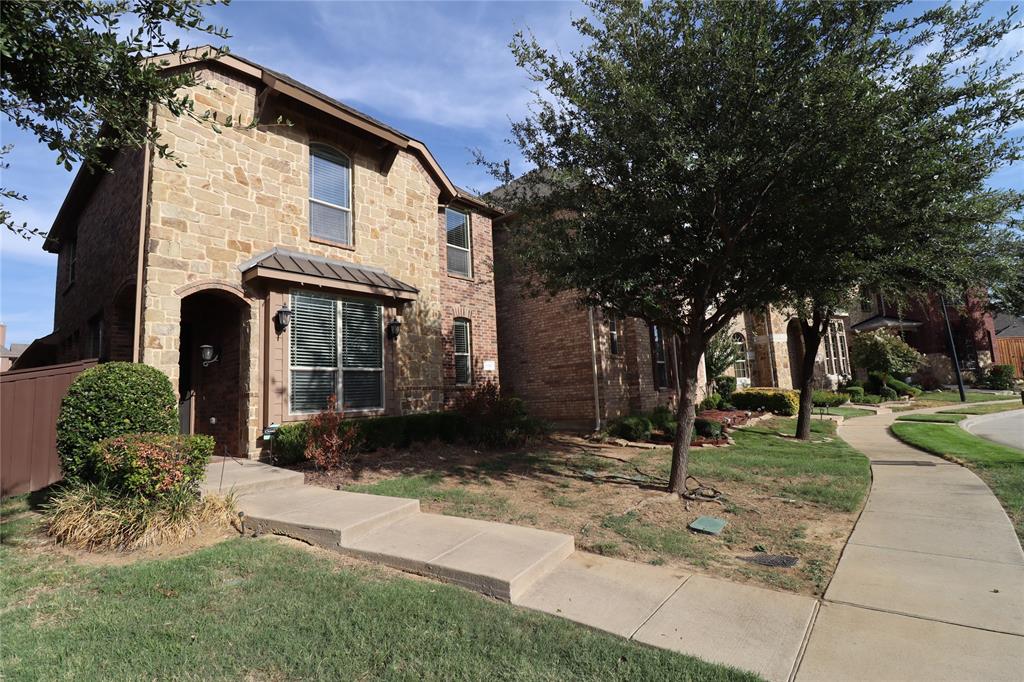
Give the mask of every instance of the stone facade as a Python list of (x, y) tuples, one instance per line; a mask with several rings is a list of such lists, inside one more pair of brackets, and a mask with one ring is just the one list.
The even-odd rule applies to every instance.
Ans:
[[(249, 70), (215, 62), (195, 62), (200, 82), (191, 93), (198, 107), (245, 123), (267, 113), (260, 108), (273, 106), (272, 121), (281, 115), (287, 122), (221, 128), (220, 133), (191, 119), (156, 110), (155, 125), (176, 156), (175, 161), (152, 155), (146, 191), (139, 360), (163, 370), (176, 386), (196, 386), (197, 376), (225, 375), (216, 386), (233, 385), (235, 397), (218, 394), (211, 383), (195, 410), (195, 430), (215, 431), (225, 440), (237, 428), (238, 444), (227, 443), (225, 453), (258, 455), (264, 426), (304, 417), (287, 414), (287, 333), (277, 333), (271, 319), (296, 285), (243, 280), (241, 264), (275, 248), (386, 271), (391, 276), (419, 290), (415, 301), (403, 306), (382, 298), (386, 321), (401, 315), (401, 336), (385, 344), (385, 413), (439, 409), (456, 395), (450, 345), (451, 321), (457, 316), (471, 319), (475, 382), (499, 381), (489, 212), (470, 200), (444, 195), (437, 170), (421, 146), (388, 145), (362, 128), (296, 99), (276, 94), (268, 105), (265, 84)], [(142, 172), (141, 153), (118, 158), (118, 181), (127, 199), (110, 202), (111, 192), (95, 191), (78, 220), (78, 269), (109, 277), (101, 264), (111, 260), (128, 264), (133, 277), (137, 269)], [(309, 229), (310, 147), (314, 143), (326, 145), (348, 157), (352, 168), (352, 245), (342, 245), (312, 238)], [(458, 279), (447, 274), (445, 259), (444, 205), (450, 202), (471, 213), (474, 278)], [(65, 294), (58, 276), (57, 326), (70, 328), (72, 316), (95, 308)], [(220, 304), (233, 329), (212, 330), (193, 311)], [(219, 365), (196, 365), (198, 343), (219, 342)], [(78, 286), (90, 303), (115, 300), (115, 290)], [(182, 349), (183, 330), (188, 327), (195, 336), (189, 349)], [(125, 257), (100, 253), (100, 249), (125, 250)], [(230, 423), (215, 429), (211, 419)]]

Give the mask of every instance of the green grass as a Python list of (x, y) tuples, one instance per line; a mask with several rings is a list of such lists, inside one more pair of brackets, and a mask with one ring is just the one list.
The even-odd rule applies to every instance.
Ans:
[(1017, 401), (1012, 403), (992, 404), (981, 404), (946, 410), (942, 410), (940, 414), (965, 414), (970, 415), (989, 414), (1020, 409), (1024, 409), (1024, 405)]
[[(940, 403), (944, 402), (955, 403), (960, 403), (960, 396), (958, 391), (929, 391), (921, 394), (914, 402), (931, 402)], [(967, 391), (965, 395), (968, 403), (973, 403), (1006, 400), (1012, 398), (1012, 395), (1002, 395)]]
[[(842, 416), (845, 418), (854, 418), (873, 415), (876, 413), (871, 410), (860, 408), (843, 406), (827, 408), (827, 414)], [(814, 413), (816, 417), (820, 414), (820, 408), (815, 408)]]
[(0, 628), (3, 632), (0, 669), (8, 680), (186, 679), (207, 680), (334, 680), (665, 679), (725, 681), (756, 680), (755, 676), (662, 650), (641, 646), (552, 617), (491, 601), (455, 587), (404, 578), (372, 568), (353, 569), (314, 554), (270, 540), (235, 539), (180, 558), (101, 567), (74, 564), (67, 559), (24, 547), (0, 546)]
[(966, 418), (967, 414), (960, 414), (936, 413), (932, 414), (926, 413), (921, 414), (912, 414), (900, 416), (895, 419), (899, 421), (926, 422), (935, 423), (939, 423), (954, 424)]
[(360, 484), (345, 486), (346, 491), (450, 503), (452, 506), (445, 512), (458, 516), (493, 517), (508, 511), (508, 503), (506, 499), (496, 495), (484, 495), (470, 492), (460, 488), (444, 488), (438, 485), (445, 477), (440, 473), (433, 472), (425, 474), (409, 475), (383, 480), (372, 484)]
[(672, 528), (642, 521), (636, 512), (632, 511), (619, 515), (606, 515), (602, 521), (602, 526), (614, 531), (632, 545), (667, 556), (683, 558), (699, 566), (708, 566), (713, 555), (706, 543), (701, 542), (701, 538), (684, 528)]
[(975, 436), (960, 428), (934, 424), (905, 422), (893, 424), (891, 428), (894, 435), (910, 445), (940, 456), (964, 462), (988, 484), (1007, 512), (1013, 523), (1019, 537), (1024, 541), (1024, 451), (994, 443)]

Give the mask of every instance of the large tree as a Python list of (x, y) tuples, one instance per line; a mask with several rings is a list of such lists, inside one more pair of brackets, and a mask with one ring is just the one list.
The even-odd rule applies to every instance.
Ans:
[(816, 243), (864, 241), (876, 228), (843, 205), (858, 199), (840, 191), (852, 183), (868, 182), (884, 151), (877, 126), (891, 69), (905, 55), (885, 19), (896, 3), (654, 1), (647, 3), (593, 0), (590, 16), (574, 21), (587, 44), (569, 56), (547, 49), (530, 36), (519, 36), (512, 46), (517, 60), (542, 87), (531, 114), (513, 126), (513, 140), (536, 170), (506, 185), (500, 195), (519, 219), (512, 235), (520, 262), (546, 290), (576, 292), (581, 303), (644, 319), (679, 336), (680, 392), (670, 491), (685, 490), (690, 432), (695, 416), (698, 365), (707, 341), (738, 313), (771, 304)]
[[(78, 161), (97, 169), (107, 169), (106, 155), (112, 150), (151, 143), (161, 156), (174, 156), (149, 119), (150, 105), (162, 105), (175, 115), (186, 115), (214, 126), (218, 125), (210, 111), (197, 111), (193, 99), (178, 92), (180, 88), (196, 83), (191, 69), (168, 74), (154, 56), (183, 50), (180, 33), (225, 39), (227, 31), (204, 20), (204, 8), (221, 0), (49, 0), (7, 0), (0, 4), (0, 111), (16, 126), (32, 133), (54, 153), (56, 163), (70, 170)], [(6, 201), (26, 199), (24, 194), (11, 187), (0, 187), (0, 225), (26, 238), (41, 232), (37, 226), (15, 223)], [(10, 146), (0, 149), (0, 166), (8, 150)], [(233, 121), (221, 121), (220, 125), (234, 125)]]

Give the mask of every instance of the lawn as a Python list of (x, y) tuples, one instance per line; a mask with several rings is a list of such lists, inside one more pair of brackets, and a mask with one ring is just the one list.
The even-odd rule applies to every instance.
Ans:
[(942, 414), (960, 414), (975, 415), (996, 413), (1024, 408), (1020, 402), (1016, 401), (1009, 403), (985, 404), (980, 404), (970, 405), (963, 407), (941, 411)]
[(924, 413), (922, 414), (917, 414), (903, 415), (896, 418), (897, 421), (924, 422), (937, 423), (954, 424), (968, 417), (968, 414), (934, 413)]
[[(866, 416), (870, 416), (875, 414), (874, 410), (845, 406), (827, 408), (826, 414), (837, 415), (848, 419)], [(821, 412), (821, 408), (815, 408), (814, 412), (815, 416), (819, 416)]]
[[(574, 535), (579, 549), (634, 561), (677, 566), (739, 581), (748, 581), (806, 594), (820, 594), (831, 574), (870, 483), (868, 461), (836, 437), (834, 421), (816, 419), (813, 423), (814, 442), (801, 442), (778, 432), (794, 433), (795, 419), (777, 419), (732, 432), (735, 446), (692, 448), (690, 473), (702, 483), (723, 491), (722, 503), (692, 501), (686, 504), (664, 491), (672, 459), (668, 448), (642, 449), (594, 443), (564, 436), (523, 451), (497, 454), (450, 446), (427, 447), (402, 451), (382, 451), (361, 456), (352, 469), (325, 474), (307, 471), (307, 482), (361, 492), (417, 498), (425, 511), (538, 527)], [(797, 556), (801, 563), (790, 569), (761, 567), (738, 559), (763, 551)], [(702, 514), (725, 518), (728, 524), (720, 537), (694, 534), (686, 526)]]
[[(923, 393), (912, 401), (915, 409), (919, 408), (936, 407), (946, 405), (961, 404), (960, 396), (958, 391), (932, 391)], [(1012, 399), (1014, 395), (1002, 395), (968, 391), (965, 393), (967, 403), (979, 403)]]
[(1024, 541), (1024, 451), (994, 443), (975, 436), (960, 428), (947, 425), (905, 422), (892, 424), (892, 432), (904, 442), (931, 453), (950, 459), (963, 462), (980, 476), (989, 486), (1000, 501), (1013, 523), (1019, 537)]
[(304, 680), (382, 679), (387, 680), (607, 679), (756, 680), (755, 676), (665, 651), (641, 646), (552, 617), (492, 601), (458, 588), (416, 579), (275, 539), (233, 539), (174, 559), (84, 563), (54, 549), (32, 534), (32, 516), (22, 499), (4, 503), (3, 542), (0, 546), (0, 625), (3, 635), (0, 667), (6, 680), (103, 679)]

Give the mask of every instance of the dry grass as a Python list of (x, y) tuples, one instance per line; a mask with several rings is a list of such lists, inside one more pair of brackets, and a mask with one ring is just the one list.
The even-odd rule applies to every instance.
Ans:
[(195, 536), (212, 524), (227, 524), (233, 520), (234, 502), (232, 497), (209, 496), (201, 499), (185, 496), (159, 503), (150, 502), (136, 498), (121, 498), (92, 484), (62, 489), (55, 494), (45, 506), (44, 513), (47, 532), (58, 544), (75, 549), (129, 551), (166, 544), (179, 544)]

